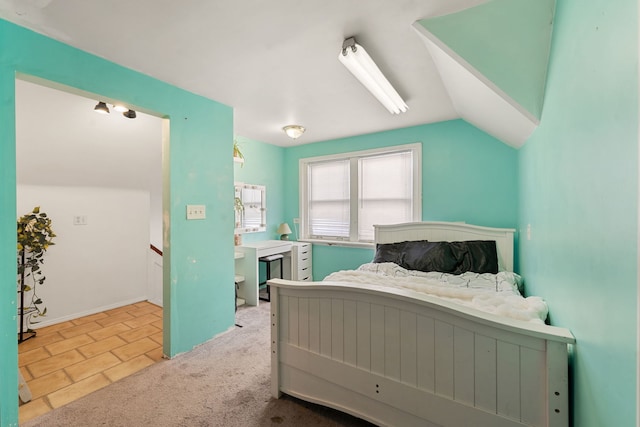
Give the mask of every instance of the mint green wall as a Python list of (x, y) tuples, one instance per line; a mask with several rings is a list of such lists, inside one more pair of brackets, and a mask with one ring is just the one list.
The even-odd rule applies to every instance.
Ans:
[(540, 118), (543, 103), (545, 82), (553, 23), (555, 0), (492, 0), (455, 13), (421, 20), (420, 24), (536, 117)]
[[(292, 224), (292, 218), (299, 216), (299, 190), (298, 162), (300, 158), (355, 151), (418, 142), (422, 142), (423, 207), (422, 214), (424, 220), (461, 221), (484, 226), (516, 228), (517, 222), (517, 151), (462, 120), (450, 121), (334, 140), (292, 147), (285, 150), (285, 181), (288, 187), (285, 202), (285, 218)], [(314, 280), (320, 280), (332, 271), (353, 268), (371, 259), (373, 252), (369, 249), (314, 246), (313, 265)]]
[(521, 272), (531, 293), (543, 296), (549, 302), (552, 323), (571, 329), (577, 340), (572, 364), (573, 388), (573, 425), (581, 427), (636, 426), (638, 240), (638, 13), (636, 0), (593, 0), (581, 2), (558, 0), (545, 103), (541, 124), (519, 153), (520, 171), (520, 203), (519, 222), (522, 230), (531, 223), (531, 240), (520, 238)]
[[(14, 100), (4, 94), (15, 94), (15, 84), (12, 71), (6, 70), (5, 62), (0, 59), (0, 166), (0, 212), (0, 349), (0, 418), (0, 426), (17, 425), (18, 396), (16, 392), (18, 374), (17, 369), (18, 365), (16, 334), (16, 250), (16, 171), (15, 163), (16, 151), (14, 142), (15, 138), (15, 110), (13, 106)], [(0, 22), (0, 53), (8, 40), (5, 35)]]
[(343, 247), (322, 245), (313, 245), (313, 280), (318, 281), (323, 280), (328, 274), (337, 271), (354, 269), (361, 265), (372, 261), (374, 254), (374, 250), (370, 249)]
[[(233, 171), (232, 158), (233, 120), (231, 108), (187, 92), (52, 40), (4, 21), (0, 21), (0, 349), (0, 426), (18, 425), (15, 260), (16, 236), (15, 90), (14, 77), (19, 72), (92, 93), (129, 103), (139, 110), (160, 113), (170, 118), (170, 149), (165, 154), (169, 204), (165, 207), (170, 233), (165, 235), (165, 252), (164, 351), (171, 356), (188, 350), (233, 326), (233, 248)], [(185, 206), (190, 203), (207, 205), (207, 220), (185, 221)]]
[[(284, 181), (284, 148), (249, 139), (244, 137), (236, 137), (245, 159), (244, 164), (236, 163), (234, 167), (234, 176), (236, 182), (266, 186), (267, 216), (267, 224), (266, 231), (262, 232), (243, 234), (242, 239), (243, 243), (274, 239), (279, 239), (280, 235), (275, 232), (283, 219), (283, 214), (284, 199), (289, 193)], [(289, 226), (293, 229), (293, 225), (290, 221)]]

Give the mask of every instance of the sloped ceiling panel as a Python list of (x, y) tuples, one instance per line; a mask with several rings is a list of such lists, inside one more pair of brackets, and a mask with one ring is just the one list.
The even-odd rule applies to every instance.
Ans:
[(455, 107), (462, 118), (511, 145), (517, 147), (521, 146), (537, 126), (541, 117), (549, 56), (555, 0), (495, 0), (454, 14), (417, 21), (414, 25), (432, 55)]
[(505, 143), (516, 148), (521, 147), (539, 124), (537, 119), (481, 74), (453, 52), (448, 49), (433, 36), (421, 27), (418, 29), (430, 53), (436, 64), (454, 106), (461, 118)]

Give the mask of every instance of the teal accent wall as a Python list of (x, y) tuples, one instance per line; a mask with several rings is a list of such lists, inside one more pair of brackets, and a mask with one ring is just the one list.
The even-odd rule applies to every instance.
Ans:
[[(16, 278), (16, 171), (15, 162), (16, 156), (15, 137), (15, 115), (14, 100), (6, 95), (15, 93), (15, 83), (13, 70), (8, 68), (2, 59), (4, 48), (0, 49), (0, 124), (0, 178), (0, 349), (0, 419), (0, 426), (18, 425), (18, 397), (16, 392), (18, 381), (18, 366), (16, 328), (17, 323), (16, 314), (17, 309)], [(0, 20), (0, 48), (8, 41)]]
[[(550, 306), (552, 323), (571, 329), (578, 341), (572, 354), (572, 425), (583, 427), (636, 425), (638, 245), (638, 8), (636, 0), (572, 2), (557, 1), (542, 123), (519, 152), (463, 121), (458, 120), (285, 148), (240, 138), (246, 160), (245, 167), (231, 164), (232, 108), (195, 95), (0, 20), (0, 284), (0, 425), (17, 425), (17, 368), (15, 266), (15, 74), (21, 73), (130, 103), (142, 110), (163, 115), (171, 120), (166, 182), (167, 192), (165, 249), (165, 335), (165, 352), (172, 356), (187, 351), (233, 325), (232, 248), (233, 180), (267, 185), (269, 231), (245, 236), (245, 241), (278, 238), (274, 228), (283, 220), (294, 228), (293, 219), (299, 216), (298, 159), (417, 142), (423, 142), (423, 220), (463, 221), (486, 226), (518, 228), (516, 269), (525, 277), (528, 293), (543, 296)], [(332, 271), (353, 268), (371, 259), (373, 250), (314, 245), (314, 279), (319, 280)], [(185, 204), (207, 204), (207, 221), (185, 221)], [(526, 239), (526, 225), (531, 224), (531, 240)]]
[(492, 0), (455, 13), (421, 20), (420, 24), (537, 118), (541, 116), (550, 45), (552, 34), (555, 0)]
[(317, 245), (313, 245), (313, 279), (316, 281), (321, 281), (328, 275), (336, 271), (347, 270), (351, 270), (365, 263), (371, 262), (375, 253), (374, 249), (356, 248), (335, 246)]
[[(164, 288), (164, 352), (171, 356), (187, 351), (233, 326), (233, 259), (233, 163), (232, 159), (233, 113), (231, 108), (127, 69), (2, 20), (0, 22), (0, 326), (0, 426), (12, 426), (18, 423), (15, 260), (16, 243), (15, 82), (16, 73), (32, 76), (77, 89), (84, 95), (95, 94), (129, 103), (140, 111), (154, 112), (170, 119), (170, 145), (164, 154), (167, 203), (165, 207)], [(207, 220), (186, 221), (186, 203), (207, 205)]]
[[(572, 362), (572, 425), (581, 427), (636, 426), (638, 239), (638, 8), (636, 0), (575, 2), (559, 0), (557, 7), (544, 110), (540, 126), (519, 152), (520, 198), (520, 268), (530, 292), (544, 297), (549, 304), (552, 323), (569, 328), (577, 339)], [(531, 223), (531, 239), (527, 240), (523, 231)]]
[[(235, 182), (258, 185), (264, 185), (266, 189), (267, 213), (267, 226), (264, 232), (242, 234), (243, 243), (266, 240), (279, 239), (280, 235), (276, 233), (278, 227), (283, 221), (284, 200), (290, 193), (284, 180), (284, 148), (239, 136), (237, 140), (245, 159), (244, 164), (235, 163), (234, 170)], [(289, 226), (293, 229), (293, 223), (289, 221)]]
[[(484, 226), (517, 228), (518, 197), (517, 151), (462, 120), (454, 120), (440, 123), (419, 126), (292, 147), (285, 150), (285, 181), (288, 187), (285, 202), (285, 218), (291, 223), (293, 218), (299, 217), (299, 159), (309, 157), (363, 150), (418, 142), (422, 142), (422, 189), (423, 193), (422, 210), (423, 220), (444, 221), (461, 221)], [(314, 245), (313, 262), (314, 280), (320, 280), (332, 271), (354, 268), (372, 259), (373, 252), (369, 249)]]

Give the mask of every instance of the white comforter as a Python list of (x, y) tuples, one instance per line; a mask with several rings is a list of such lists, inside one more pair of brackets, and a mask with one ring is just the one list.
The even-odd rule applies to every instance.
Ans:
[(545, 302), (539, 297), (530, 296), (525, 298), (520, 294), (519, 289), (522, 282), (520, 276), (512, 272), (501, 272), (494, 274), (465, 273), (461, 275), (453, 275), (445, 273), (407, 270), (393, 263), (367, 263), (354, 270), (341, 271), (330, 274), (324, 280), (329, 281), (379, 285), (416, 291), (435, 296), (486, 312), (514, 319), (540, 323), (544, 323), (548, 313), (548, 308)]

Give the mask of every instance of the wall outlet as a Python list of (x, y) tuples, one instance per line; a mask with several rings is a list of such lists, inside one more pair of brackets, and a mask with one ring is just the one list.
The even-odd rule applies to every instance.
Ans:
[(88, 219), (87, 215), (74, 215), (73, 218), (73, 225), (87, 225), (88, 223)]
[(186, 208), (186, 217), (188, 220), (199, 219), (206, 219), (206, 206), (204, 205), (187, 205)]

